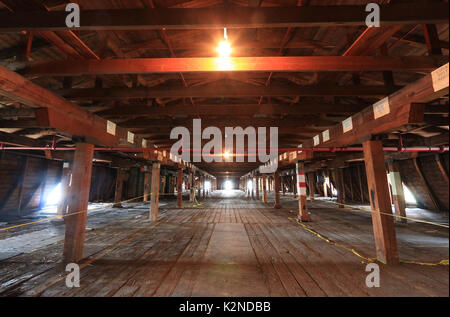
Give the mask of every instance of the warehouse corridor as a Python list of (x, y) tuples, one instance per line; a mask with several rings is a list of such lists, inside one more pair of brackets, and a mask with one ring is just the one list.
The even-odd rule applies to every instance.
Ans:
[[(105, 208), (88, 214), (84, 259), (80, 263), (80, 288), (67, 288), (65, 282), (66, 273), (61, 263), (64, 236), (63, 221), (52, 221), (0, 233), (0, 248), (9, 235), (19, 238), (31, 234), (35, 249), (12, 253), (7, 257), (2, 249), (3, 258), (0, 262), (0, 296), (389, 296), (449, 296), (449, 266), (430, 266), (403, 263), (407, 261), (436, 262), (448, 258), (448, 230), (420, 223), (396, 224), (396, 228), (401, 265), (380, 265), (380, 288), (369, 288), (365, 286), (366, 274), (364, 260), (348, 250), (353, 249), (363, 257), (376, 257), (370, 213), (352, 208), (338, 209), (333, 203), (318, 199), (309, 205), (311, 220), (304, 228), (295, 221), (297, 201), (291, 196), (281, 196), (283, 208), (278, 210), (272, 208), (273, 197), (269, 196), (268, 204), (246, 197), (243, 191), (219, 191), (212, 192), (197, 208), (187, 205), (182, 209), (177, 209), (174, 201), (167, 200), (161, 203), (159, 220), (148, 221), (148, 203), (126, 203), (122, 209)], [(51, 241), (47, 241), (50, 232), (54, 233)], [(26, 247), (26, 240), (19, 244)]]

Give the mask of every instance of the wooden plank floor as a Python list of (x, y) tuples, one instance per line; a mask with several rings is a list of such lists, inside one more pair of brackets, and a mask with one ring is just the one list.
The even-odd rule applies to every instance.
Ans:
[[(0, 232), (0, 253), (2, 240), (14, 238), (17, 244), (21, 236), (32, 233), (33, 248), (16, 246), (11, 256), (0, 261), (0, 296), (449, 296), (449, 266), (425, 266), (403, 263), (397, 266), (380, 265), (381, 275), (381, 288), (367, 288), (365, 266), (353, 253), (326, 242), (303, 228), (290, 218), (295, 217), (297, 203), (292, 197), (282, 197), (283, 210), (276, 210), (258, 201), (248, 199), (240, 192), (227, 193), (218, 191), (198, 208), (175, 209), (173, 200), (162, 206), (158, 222), (147, 221), (149, 204), (139, 203), (129, 204), (123, 209), (109, 209), (89, 215), (85, 247), (85, 259), (81, 265), (81, 288), (68, 289), (65, 284), (65, 273), (60, 262), (63, 236), (63, 223), (45, 223), (8, 232)], [(375, 256), (370, 215), (358, 210), (339, 210), (326, 201), (315, 201), (310, 207), (312, 222), (307, 225), (330, 239), (352, 248), (369, 257)], [(448, 258), (448, 229), (421, 224), (396, 224), (401, 260), (435, 262)], [(52, 231), (52, 241), (45, 238)]]

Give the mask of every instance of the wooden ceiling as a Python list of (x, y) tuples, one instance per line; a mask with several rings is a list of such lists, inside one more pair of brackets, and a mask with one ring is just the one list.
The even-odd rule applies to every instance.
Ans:
[[(75, 0), (83, 10), (118, 10), (113, 13), (121, 17), (121, 27), (101, 27), (109, 22), (94, 16), (85, 20), (91, 26), (71, 31), (41, 26), (48, 12), (62, 12), (69, 1), (55, 0), (0, 0), (0, 9), (4, 13), (21, 13), (24, 27), (15, 27), (5, 19), (0, 24), (0, 64), (21, 74), (41, 86), (67, 99), (86, 110), (132, 131), (160, 148), (168, 148), (176, 141), (169, 138), (171, 128), (178, 125), (191, 127), (193, 118), (201, 118), (203, 127), (250, 126), (277, 126), (280, 130), (279, 147), (294, 147), (393, 92), (419, 79), (449, 59), (448, 24), (442, 21), (444, 14), (434, 8), (447, 1), (431, 1), (424, 7), (419, 7), (423, 1), (372, 1), (380, 4), (405, 5), (410, 8), (407, 18), (402, 17), (401, 10), (393, 11), (391, 21), (380, 28), (369, 28), (351, 20), (355, 17), (344, 6), (364, 6), (368, 1), (356, 0), (248, 0), (173, 0), (169, 1), (145, 0)], [(40, 129), (33, 125), (33, 114), (23, 112), (26, 107), (20, 100), (0, 99), (0, 127), (5, 132), (46, 140), (52, 137), (48, 129)], [(444, 97), (427, 105), (427, 122), (409, 133), (423, 137), (430, 137), (448, 133), (448, 124), (442, 124), (448, 117), (448, 98)], [(236, 63), (233, 71), (217, 71), (209, 65), (217, 56), (216, 47), (223, 38), (223, 29), (216, 26), (224, 18), (232, 25), (227, 30)], [(259, 165), (254, 163), (196, 164), (214, 175), (231, 174), (242, 175)], [(196, 11), (192, 15), (165, 13), (164, 8), (210, 8), (211, 11)], [(150, 20), (136, 21), (145, 9), (162, 9)], [(259, 7), (265, 10), (255, 21), (245, 21), (246, 14)], [(57, 142), (62, 146), (71, 144), (70, 138), (58, 137)], [(418, 22), (416, 16), (428, 19)], [(26, 18), (29, 10), (34, 18)], [(329, 18), (331, 9), (336, 17)], [(141, 9), (129, 11), (127, 16), (125, 9)]]

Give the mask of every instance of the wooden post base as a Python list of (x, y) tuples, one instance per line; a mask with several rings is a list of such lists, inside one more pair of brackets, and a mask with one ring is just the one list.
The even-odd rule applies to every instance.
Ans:
[(382, 262), (388, 264), (398, 264), (399, 260), (396, 236), (393, 217), (389, 215), (392, 214), (392, 209), (387, 180), (384, 155), (383, 149), (381, 141), (364, 141), (363, 146), (364, 156), (370, 200), (372, 212), (372, 219), (375, 242), (376, 247), (377, 259)]
[(159, 199), (160, 176), (160, 163), (159, 163), (154, 162), (152, 168), (152, 173), (151, 194), (151, 199), (149, 215), (149, 219), (152, 221), (157, 221), (158, 217)]
[(85, 231), (91, 179), (93, 154), (94, 152), (94, 145), (85, 143), (77, 143), (73, 162), (72, 177), (72, 182), (69, 189), (68, 202), (68, 214), (65, 218), (65, 237), (63, 255), (63, 263), (75, 263), (80, 261), (83, 257), (83, 250), (85, 235)]

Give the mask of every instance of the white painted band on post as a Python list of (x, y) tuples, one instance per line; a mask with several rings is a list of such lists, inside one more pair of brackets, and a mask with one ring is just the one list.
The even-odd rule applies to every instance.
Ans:
[(306, 187), (299, 187), (298, 190), (300, 196), (306, 196), (307, 192), (306, 194)]

